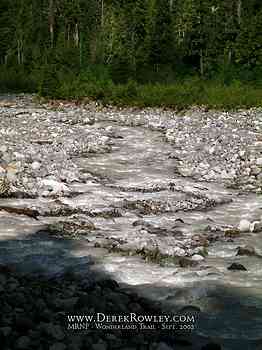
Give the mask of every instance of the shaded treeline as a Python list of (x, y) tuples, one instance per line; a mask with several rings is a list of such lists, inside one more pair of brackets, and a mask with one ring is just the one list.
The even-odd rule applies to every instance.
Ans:
[[(18, 78), (26, 74), (31, 86), (43, 80), (49, 81), (51, 76), (61, 80), (61, 76), (75, 77), (84, 72), (89, 80), (90, 74), (98, 79), (111, 80), (115, 83), (125, 83), (130, 79), (143, 83), (171, 83), (182, 77), (197, 75), (207, 78), (222, 76), (224, 80), (232, 79), (255, 81), (261, 78), (262, 50), (262, 0), (109, 0), (0, 0), (0, 55), (1, 71), (13, 71), (5, 77), (12, 86), (10, 81), (15, 74), (14, 83), (19, 89)], [(55, 86), (57, 81), (53, 81), (51, 85)]]

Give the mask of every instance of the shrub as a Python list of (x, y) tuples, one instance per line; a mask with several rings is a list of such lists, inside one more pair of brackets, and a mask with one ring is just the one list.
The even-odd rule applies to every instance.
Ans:
[(5, 66), (1, 66), (0, 69), (0, 90), (3, 92), (35, 92), (37, 89), (37, 85), (36, 80), (33, 75), (33, 74), (28, 72), (22, 67), (8, 68)]

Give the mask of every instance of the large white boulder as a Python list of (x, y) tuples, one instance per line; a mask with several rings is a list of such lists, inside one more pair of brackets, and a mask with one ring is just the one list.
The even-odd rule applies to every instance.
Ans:
[(239, 224), (238, 228), (240, 232), (250, 232), (250, 225), (251, 225), (250, 221), (246, 220), (247, 219), (242, 219)]

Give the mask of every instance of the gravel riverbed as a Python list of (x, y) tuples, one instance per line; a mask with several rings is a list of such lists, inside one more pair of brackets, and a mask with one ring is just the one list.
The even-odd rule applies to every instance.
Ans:
[[(1, 310), (0, 336), (6, 349), (48, 349), (52, 350), (75, 349), (152, 349), (162, 350), (186, 348), (191, 349), (240, 349), (240, 343), (246, 349), (259, 350), (262, 343), (261, 337), (242, 331), (248, 327), (243, 315), (252, 307), (240, 303), (230, 314), (241, 323), (231, 327), (232, 338), (221, 334), (221, 324), (212, 324), (212, 318), (219, 319), (218, 311), (226, 318), (229, 304), (242, 287), (249, 288), (247, 294), (254, 297), (257, 313), (262, 309), (258, 301), (262, 279), (262, 208), (262, 109), (254, 109), (232, 112), (213, 111), (197, 108), (178, 113), (170, 110), (104, 107), (95, 103), (83, 104), (56, 101), (40, 104), (33, 96), (23, 95), (13, 96), (3, 95), (0, 100), (0, 138), (1, 176), (5, 176), (4, 165), (8, 165), (9, 194), (2, 196), (0, 206), (0, 267)], [(88, 314), (99, 311), (106, 313), (152, 313), (188, 311), (203, 315), (198, 335), (187, 332), (166, 332), (155, 330), (131, 333), (107, 332), (96, 329), (78, 332), (69, 332), (61, 320), (66, 318), (65, 312)], [(229, 290), (231, 295), (224, 294), (223, 304), (217, 304), (225, 285)], [(262, 331), (262, 320), (258, 320), (253, 333)], [(203, 330), (210, 314), (210, 326)], [(96, 278), (102, 270), (103, 278)]]

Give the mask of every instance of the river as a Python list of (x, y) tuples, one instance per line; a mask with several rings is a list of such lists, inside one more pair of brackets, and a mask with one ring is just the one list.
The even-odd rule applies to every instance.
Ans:
[[(1, 251), (0, 262), (4, 264), (16, 264), (25, 273), (61, 274), (69, 268), (85, 276), (102, 270), (123, 285), (145, 296), (161, 302), (168, 312), (176, 311), (186, 306), (195, 306), (199, 310), (195, 333), (203, 337), (211, 337), (223, 345), (223, 349), (257, 349), (262, 343), (262, 231), (238, 230), (240, 220), (261, 221), (262, 203), (259, 193), (259, 169), (256, 175), (252, 175), (252, 164), (259, 164), (259, 151), (255, 158), (242, 159), (243, 153), (258, 149), (260, 129), (261, 111), (220, 112), (190, 111), (183, 114), (157, 109), (146, 110), (105, 108), (96, 105), (80, 106), (68, 103), (53, 105), (35, 103), (31, 96), (4, 96), (0, 100), (1, 148), (7, 160), (16, 163), (17, 171), (14, 178), (14, 197), (1, 199), (1, 206), (35, 209), (39, 212), (38, 221), (26, 215), (18, 215), (4, 210), (0, 211), (0, 241)], [(91, 222), (95, 229), (69, 239), (49, 232), (49, 225), (64, 221), (86, 225)], [(245, 266), (246, 271), (227, 269), (233, 262)], [(249, 247), (250, 254), (237, 254), (239, 247)], [(211, 145), (220, 137), (221, 141), (215, 154)], [(57, 208), (68, 210), (69, 214), (61, 215)], [(187, 258), (187, 268), (181, 262), (181, 258)], [(221, 169), (219, 175), (213, 176), (219, 165)], [(234, 161), (231, 154), (232, 148), (237, 156)], [(22, 194), (18, 195), (19, 185), (23, 186)], [(155, 252), (159, 255), (154, 260), (151, 255)], [(236, 143), (226, 142), (231, 139), (236, 139)], [(212, 159), (217, 159), (216, 164), (212, 164)], [(210, 165), (205, 168), (205, 161)]]

